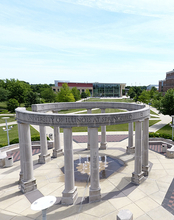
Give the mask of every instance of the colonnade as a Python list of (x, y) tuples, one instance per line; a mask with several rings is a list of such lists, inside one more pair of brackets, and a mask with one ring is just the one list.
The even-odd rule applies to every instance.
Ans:
[[(145, 118), (144, 120), (135, 121), (135, 148), (133, 145), (133, 122), (129, 122), (129, 127), (128, 143), (127, 152), (130, 153), (135, 153), (135, 162), (134, 171), (132, 174), (132, 182), (136, 184), (140, 184), (144, 178), (144, 176), (148, 176), (149, 169), (148, 154), (149, 118)], [(100, 148), (99, 148), (98, 137), (98, 126), (88, 126), (88, 142), (87, 149), (90, 149), (90, 177), (89, 198), (89, 202), (100, 201), (101, 197), (101, 192), (99, 180), (99, 149), (106, 149), (107, 148), (106, 131), (106, 126), (101, 126), (101, 139)], [(30, 124), (27, 124), (18, 122), (21, 162), (20, 160), (21, 166), (20, 181), (21, 191), (24, 193), (33, 190), (37, 188), (36, 182), (33, 173), (32, 149), (31, 145)], [(62, 204), (73, 204), (76, 200), (78, 196), (77, 188), (75, 187), (74, 174), (74, 161), (73, 156), (72, 133), (72, 126), (67, 126), (63, 128), (64, 138), (64, 161), (65, 183), (65, 188), (62, 194)], [(40, 125), (40, 135), (41, 153), (38, 162), (41, 163), (47, 163), (52, 158), (48, 152), (45, 126)], [(62, 150), (60, 144), (60, 132), (58, 126), (54, 126), (54, 140), (53, 157), (57, 157), (62, 155)], [(88, 114), (91, 114), (91, 109), (88, 109)], [(102, 113), (104, 113), (106, 109), (101, 109)]]

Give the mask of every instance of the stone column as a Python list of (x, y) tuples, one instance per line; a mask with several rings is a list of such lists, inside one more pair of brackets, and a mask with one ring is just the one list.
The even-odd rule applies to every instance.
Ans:
[[(101, 126), (101, 140), (100, 149), (103, 150), (107, 149), (107, 145), (106, 134), (106, 126)], [(105, 109), (101, 109), (101, 113), (105, 113)]]
[(145, 176), (148, 176), (149, 172), (149, 162), (148, 158), (149, 142), (149, 118), (148, 118), (144, 120), (143, 125), (143, 142), (142, 157), (142, 169), (144, 173)]
[[(89, 127), (88, 129), (88, 138), (87, 149), (90, 150), (90, 136)], [(91, 114), (92, 112), (92, 110), (91, 109), (87, 109), (87, 114)]]
[(30, 129), (30, 125), (28, 124), (20, 124), (20, 148), (22, 148), (22, 155), (23, 173), (23, 177), (21, 181), (21, 191), (24, 193), (34, 190), (37, 188), (36, 181), (34, 177), (33, 176), (33, 168), (32, 153), (31, 140)]
[(90, 179), (89, 196), (89, 202), (96, 202), (101, 200), (101, 195), (100, 191), (101, 191), (99, 184), (99, 162), (98, 145), (98, 128), (96, 127), (94, 128), (89, 128), (90, 134), (90, 147), (91, 145), (90, 152)]
[(20, 169), (19, 180), (19, 184), (20, 186), (23, 178), (23, 171), (24, 165), (23, 164), (24, 160), (23, 159), (23, 150), (22, 152), (23, 148), (22, 150), (21, 140), (22, 142), (21, 137), (21, 131), (22, 133), (20, 126), (21, 128), (21, 124), (19, 122), (18, 125), (18, 131), (19, 143), (20, 157), (20, 167), (21, 171)]
[(38, 163), (44, 164), (50, 161), (51, 159), (50, 154), (48, 154), (47, 140), (46, 133), (46, 128), (45, 126), (41, 126), (40, 124), (40, 143), (41, 155), (40, 153)]
[(135, 166), (134, 170), (135, 169), (133, 173), (132, 174), (132, 182), (138, 185), (141, 183), (144, 177), (142, 170), (142, 121), (138, 121), (136, 122), (135, 123)]
[(69, 205), (74, 204), (78, 196), (77, 189), (75, 186), (74, 181), (74, 163), (73, 156), (72, 137), (72, 128), (64, 128), (64, 164), (65, 182), (65, 188), (63, 192), (61, 193), (63, 194), (62, 198), (61, 203), (65, 205)]
[(58, 126), (54, 126), (54, 141), (53, 145), (54, 143), (53, 153), (53, 157), (56, 158), (62, 155), (63, 155), (63, 154), (60, 144), (60, 128)]
[(133, 145), (133, 122), (132, 122), (128, 124), (129, 128), (129, 133), (128, 142), (128, 146), (126, 151), (128, 154), (132, 154), (135, 153), (135, 147)]

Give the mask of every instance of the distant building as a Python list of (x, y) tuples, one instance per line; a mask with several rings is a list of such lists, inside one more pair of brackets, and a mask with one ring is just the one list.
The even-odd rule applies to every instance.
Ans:
[(149, 91), (153, 88), (151, 87), (155, 87), (158, 91), (159, 87), (160, 86), (156, 85), (150, 84), (152, 85), (148, 85), (146, 90)]
[(166, 92), (168, 89), (173, 88), (174, 88), (174, 68), (172, 71), (166, 72), (166, 78), (164, 80), (160, 80), (159, 83), (159, 92)]
[(52, 87), (53, 91), (58, 92), (60, 91), (60, 89), (64, 83), (68, 83), (67, 84), (71, 90), (74, 87), (76, 87), (80, 92), (81, 93), (86, 91), (86, 89), (89, 89), (91, 96), (96, 97), (121, 97), (122, 95), (122, 90), (125, 89), (126, 84), (124, 83), (97, 83), (99, 82), (91, 83), (83, 83), (75, 82), (63, 81), (65, 82), (55, 80), (55, 85), (56, 86)]

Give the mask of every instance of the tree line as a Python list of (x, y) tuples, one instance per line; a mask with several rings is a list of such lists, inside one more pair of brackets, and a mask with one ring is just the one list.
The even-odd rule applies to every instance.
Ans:
[[(52, 89), (53, 84), (31, 84), (31, 86), (28, 82), (12, 79), (7, 79), (3, 80), (0, 80), (0, 102), (7, 102), (7, 107), (8, 111), (14, 112), (15, 108), (22, 105), (23, 103), (25, 107), (29, 107), (33, 104), (45, 103), (58, 102), (74, 102), (80, 100), (81, 98), (85, 98), (91, 96), (90, 92), (88, 89), (80, 94), (80, 91), (75, 87), (70, 89), (66, 83), (62, 85), (62, 87), (59, 92), (54, 92)], [(168, 115), (174, 115), (174, 89), (169, 89), (165, 94), (157, 91), (156, 87), (152, 87), (150, 91), (146, 91), (146, 86), (134, 86), (130, 87), (125, 87), (129, 89), (128, 96), (136, 102), (139, 101), (153, 106), (159, 110), (159, 112)]]
[(152, 87), (150, 91), (148, 91), (145, 89), (147, 88), (134, 86), (129, 88), (128, 94), (132, 100), (133, 99), (136, 103), (138, 101), (143, 103), (151, 105), (159, 110), (159, 113), (161, 113), (165, 115), (174, 115), (174, 89), (168, 89), (166, 93), (158, 92), (156, 88), (154, 87)]
[(75, 87), (71, 89), (70, 89), (66, 83), (62, 85), (62, 87), (59, 92), (54, 92), (52, 89), (53, 84), (31, 84), (31, 86), (28, 82), (12, 79), (7, 79), (3, 80), (0, 80), (0, 102), (7, 102), (7, 107), (8, 111), (14, 112), (15, 108), (22, 105), (23, 103), (25, 107), (29, 107), (33, 104), (45, 103), (58, 102), (74, 102), (80, 100), (81, 98), (85, 98), (90, 96), (91, 95), (89, 90), (88, 89), (80, 94), (80, 91)]

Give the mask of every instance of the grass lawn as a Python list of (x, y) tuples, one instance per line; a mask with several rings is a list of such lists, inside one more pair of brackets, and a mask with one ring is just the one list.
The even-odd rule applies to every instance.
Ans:
[[(18, 127), (16, 123), (14, 126), (13, 124), (13, 128), (9, 131), (9, 140), (11, 141), (16, 138), (18, 138)], [(6, 146), (8, 144), (7, 137), (7, 132), (5, 132), (2, 128), (1, 126), (0, 128), (0, 145), (2, 144)], [(38, 131), (37, 131), (31, 126), (30, 125), (31, 136), (33, 136), (40, 135)]]
[(106, 99), (95, 98), (91, 98), (84, 101), (87, 102), (130, 102), (128, 103), (133, 102), (135, 102), (133, 100), (128, 98), (124, 99), (108, 99), (110, 98)]
[(5, 102), (0, 102), (0, 110), (1, 108), (6, 109), (7, 107), (7, 103)]
[[(13, 116), (9, 116), (8, 115), (9, 119), (7, 119), (7, 123), (10, 122), (11, 122), (15, 121), (15, 117)], [(6, 117), (8, 116), (1, 116), (0, 114), (0, 123), (5, 123), (5, 120), (1, 118)]]
[(160, 117), (150, 116), (150, 118), (154, 118), (158, 119)]
[(158, 117), (158, 114), (151, 110), (150, 109), (150, 114), (157, 115)]
[(157, 131), (156, 133), (163, 134), (163, 133), (167, 134), (172, 135), (172, 127), (168, 124), (166, 125), (162, 128)]
[[(109, 131), (128, 131), (128, 123), (125, 124), (111, 125), (106, 126), (106, 130)], [(95, 101), (102, 102), (133, 102), (133, 100), (127, 99), (106, 99), (92, 98), (88, 100), (85, 101), (92, 102), (97, 102)], [(9, 131), (9, 135), (10, 141), (18, 137), (18, 129), (17, 125), (13, 125), (15, 126)], [(2, 130), (2, 127), (0, 127), (0, 144), (6, 144), (7, 146), (7, 133)], [(62, 110), (58, 112), (61, 114), (66, 114), (81, 111), (86, 110), (87, 109), (72, 109), (68, 110)], [(87, 132), (87, 127), (73, 127), (72, 130), (74, 132)], [(127, 110), (113, 109), (106, 109), (105, 112), (107, 113), (124, 112)], [(38, 133), (32, 126), (30, 126), (31, 134), (31, 136), (39, 135), (39, 131)], [(149, 126), (151, 126), (156, 123), (160, 121), (161, 120), (149, 120)], [(93, 114), (101, 113), (101, 109), (97, 109), (92, 111)], [(2, 102), (4, 103), (0, 103), (0, 110), (3, 106), (4, 110), (6, 107), (6, 103)], [(10, 117), (7, 122), (15, 121), (15, 118), (11, 116), (8, 117)], [(0, 117), (0, 123), (5, 123), (5, 120), (1, 119), (3, 117)], [(159, 115), (152, 111), (150, 113), (152, 114)], [(30, 111), (31, 111), (31, 107), (29, 108), (26, 109)], [(63, 132), (63, 130), (61, 127), (60, 132)], [(101, 131), (101, 127), (100, 126), (98, 130)], [(88, 112), (86, 111), (85, 111), (84, 114)]]
[(85, 109), (81, 108), (83, 109), (74, 109), (66, 110), (62, 110), (57, 113), (61, 114), (66, 114), (80, 111), (87, 110)]
[[(124, 124), (110, 125), (106, 126), (106, 131), (128, 131), (128, 123)], [(87, 127), (73, 127), (72, 130), (74, 132), (87, 132), (88, 128), (87, 130)], [(161, 120), (154, 120), (150, 121), (149, 119), (149, 126), (153, 126), (151, 125), (155, 124)], [(63, 130), (64, 129), (60, 128), (60, 132), (63, 132)], [(101, 131), (101, 127), (99, 127), (98, 131)], [(134, 126), (134, 131), (135, 129), (135, 124)]]

